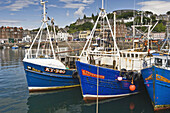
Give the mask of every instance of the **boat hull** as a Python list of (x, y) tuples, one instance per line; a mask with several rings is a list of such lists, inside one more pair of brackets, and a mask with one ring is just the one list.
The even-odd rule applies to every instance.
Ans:
[(12, 47), (12, 49), (18, 49), (20, 47)]
[(44, 91), (51, 90), (62, 89), (75, 87), (79, 86), (79, 81), (75, 70), (61, 69), (48, 67), (35, 64), (23, 61), (25, 71), (28, 85), (28, 88), (30, 92), (37, 91)]
[(149, 95), (154, 107), (154, 110), (165, 109), (170, 108), (170, 98), (169, 94), (170, 90), (170, 70), (160, 68), (153, 66), (152, 67), (146, 68), (141, 70), (142, 76), (144, 80), (144, 83), (148, 92)]
[(120, 71), (115, 70), (101, 67), (99, 67), (89, 64), (79, 62), (81, 61), (76, 61), (76, 64), (78, 72), (80, 77), (80, 81), (82, 92), (83, 98), (85, 101), (92, 100), (96, 100), (97, 96), (97, 67), (99, 71), (98, 74), (99, 83), (98, 88), (98, 97), (99, 99), (103, 99), (119, 97), (126, 96), (130, 95), (135, 94), (138, 92), (138, 87), (137, 82), (134, 82), (135, 86), (136, 84), (136, 88), (134, 91), (130, 91), (129, 87), (131, 84), (131, 80), (126, 80), (118, 81), (117, 78), (120, 74)]

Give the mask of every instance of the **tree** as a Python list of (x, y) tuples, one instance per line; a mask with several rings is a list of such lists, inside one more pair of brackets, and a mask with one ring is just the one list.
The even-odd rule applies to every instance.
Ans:
[(145, 14), (149, 14), (153, 15), (153, 12), (149, 11), (145, 11)]
[(73, 33), (77, 31), (90, 30), (92, 30), (93, 26), (94, 26), (93, 23), (89, 22), (87, 22), (81, 25), (75, 25), (75, 23), (70, 25), (69, 28), (68, 32), (71, 33)]
[(87, 18), (85, 14), (84, 15), (83, 19), (86, 19)]
[(153, 31), (158, 32), (165, 32), (166, 26), (164, 25), (163, 24), (162, 22), (160, 23), (155, 27)]
[(95, 18), (93, 13), (92, 12), (92, 18), (94, 22), (95, 20)]
[(117, 15), (117, 19), (123, 19), (121, 18), (128, 19), (129, 17), (133, 17), (133, 12), (125, 12), (120, 15)]
[(165, 14), (170, 15), (170, 11), (166, 11), (168, 12)]

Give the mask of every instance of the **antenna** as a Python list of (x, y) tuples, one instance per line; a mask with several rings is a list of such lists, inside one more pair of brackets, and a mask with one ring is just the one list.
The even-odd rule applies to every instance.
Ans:
[(141, 13), (141, 23), (143, 26), (143, 10)]
[(44, 1), (44, 2), (41, 0), (40, 1), (41, 5), (43, 5), (43, 20), (45, 23), (46, 19), (46, 8), (45, 3), (49, 2), (48, 1)]
[(104, 9), (104, 0), (102, 0), (102, 9)]

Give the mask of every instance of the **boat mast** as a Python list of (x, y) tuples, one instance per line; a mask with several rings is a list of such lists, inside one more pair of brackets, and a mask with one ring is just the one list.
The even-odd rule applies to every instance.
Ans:
[[(169, 35), (169, 28), (168, 30), (169, 26), (170, 25), (165, 26), (167, 27), (167, 36), (164, 43), (163, 44), (160, 50), (166, 50), (167, 50), (167, 49), (166, 49), (165, 45), (167, 42), (168, 48), (168, 53), (170, 52), (170, 48)], [(164, 47), (165, 47), (165, 49), (163, 49)]]
[(134, 9), (133, 13), (134, 19), (132, 28), (133, 30), (133, 48), (134, 50), (134, 45), (135, 33), (135, 25), (134, 27), (135, 23), (135, 0), (134, 1)]
[(41, 0), (41, 5), (43, 5), (43, 23), (45, 23), (47, 28), (48, 35), (50, 42), (51, 47), (54, 59), (56, 59), (55, 53), (54, 50), (52, 43), (51, 37), (48, 26), (48, 22), (47, 24), (48, 20), (46, 18), (46, 7), (45, 3), (49, 2), (48, 1), (44, 1), (44, 2)]
[[(109, 20), (107, 16), (107, 14), (104, 8), (104, 1), (102, 0), (102, 8), (100, 8), (100, 12), (98, 17), (92, 30), (89, 37), (88, 38), (84, 47), (80, 56), (78, 57), (80, 58), (82, 58), (80, 57), (84, 55), (84, 53), (86, 48), (87, 52), (86, 56), (90, 50), (90, 48), (91, 42), (95, 32), (97, 26), (97, 22), (98, 24), (100, 17), (102, 19), (106, 19), (107, 22), (111, 33), (112, 39), (113, 37), (114, 45), (114, 51), (118, 50), (117, 51), (117, 54), (119, 54), (119, 49), (116, 43), (116, 33), (115, 35), (116, 31), (116, 20), (114, 20), (114, 27), (115, 25), (114, 30), (114, 36), (113, 33)], [(113, 19), (116, 19), (116, 16), (114, 16), (115, 18)], [(114, 15), (116, 14), (115, 12)]]
[(48, 27), (48, 22), (47, 24), (48, 20), (47, 18), (46, 20), (46, 7), (45, 3), (49, 2), (48, 1), (44, 1), (44, 2), (41, 0), (40, 2), (42, 6), (43, 4), (43, 17), (42, 24), (38, 32), (33, 41), (33, 42), (30, 47), (27, 54), (26, 53), (26, 58), (32, 58), (32, 54), (31, 56), (32, 52), (31, 50), (35, 42), (39, 35), (40, 34), (39, 42), (38, 45), (36, 53), (36, 59), (39, 51), (39, 48), (41, 40), (41, 38), (43, 30), (44, 25), (46, 25), (47, 29), (48, 36), (50, 41), (50, 44), (52, 51), (54, 59), (56, 59), (55, 52), (54, 54), (54, 49), (52, 43), (50, 33)]

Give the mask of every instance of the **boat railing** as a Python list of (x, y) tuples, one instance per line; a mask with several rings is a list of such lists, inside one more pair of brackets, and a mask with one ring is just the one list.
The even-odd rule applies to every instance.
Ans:
[(110, 52), (104, 51), (90, 51), (89, 53), (90, 55), (99, 56), (118, 56), (117, 52), (115, 51), (108, 51)]
[(143, 66), (144, 68), (149, 67), (155, 64), (155, 62), (153, 62), (154, 58), (150, 55), (149, 57), (149, 55), (145, 55), (143, 61)]
[(44, 59), (42, 58), (47, 59), (48, 58), (49, 59), (53, 59), (54, 58), (53, 53), (51, 49), (38, 49), (40, 50), (34, 49), (30, 49), (32, 50), (28, 49), (26, 50), (25, 51), (26, 55), (25, 58), (30, 59)]
[(167, 56), (163, 58), (157, 57), (153, 57), (152, 54), (150, 55), (146, 55), (143, 60), (143, 68), (149, 67), (153, 66), (153, 65), (158, 67), (167, 68), (167, 69), (170, 68), (170, 61), (169, 56)]

